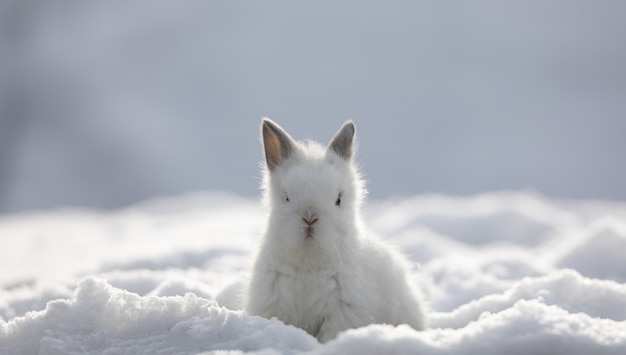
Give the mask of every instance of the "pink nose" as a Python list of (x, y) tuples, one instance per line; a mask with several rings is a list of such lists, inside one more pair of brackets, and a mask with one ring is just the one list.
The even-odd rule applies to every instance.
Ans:
[(318, 216), (315, 214), (313, 214), (302, 218), (305, 223), (310, 226), (311, 226), (317, 222), (318, 220)]

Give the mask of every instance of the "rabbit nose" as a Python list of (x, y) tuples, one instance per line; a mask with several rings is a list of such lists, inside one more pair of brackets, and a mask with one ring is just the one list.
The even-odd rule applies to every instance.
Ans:
[(305, 223), (310, 226), (314, 224), (318, 221), (318, 215), (315, 213), (307, 213), (302, 218)]

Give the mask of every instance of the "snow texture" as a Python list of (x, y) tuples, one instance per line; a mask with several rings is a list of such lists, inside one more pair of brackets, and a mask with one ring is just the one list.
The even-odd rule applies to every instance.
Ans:
[(554, 199), (527, 192), (496, 192), (463, 198), (441, 195), (423, 195), (366, 203), (366, 219), (379, 236), (407, 255), (414, 264), (411, 276), (423, 291), (429, 303), (430, 328), (419, 333), (406, 326), (373, 325), (340, 333), (336, 339), (322, 345), (306, 332), (273, 319), (249, 316), (240, 310), (242, 291), (265, 218), (265, 212), (257, 201), (221, 193), (199, 193), (173, 198), (156, 199), (118, 211), (64, 210), (0, 216), (0, 237), (5, 245), (0, 251), (0, 354), (172, 354), (241, 353), (283, 354), (298, 353), (323, 354), (347, 353), (494, 354), (625, 354), (626, 346), (626, 203)]

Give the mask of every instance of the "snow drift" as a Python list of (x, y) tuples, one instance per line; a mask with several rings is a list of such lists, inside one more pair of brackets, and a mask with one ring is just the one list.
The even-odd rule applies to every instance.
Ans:
[(415, 264), (412, 276), (429, 299), (431, 328), (419, 333), (406, 326), (374, 325), (341, 333), (337, 339), (323, 345), (302, 330), (275, 320), (248, 316), (239, 309), (238, 294), (245, 279), (251, 256), (264, 220), (264, 212), (255, 201), (219, 193), (194, 194), (173, 199), (154, 200), (120, 211), (61, 210), (0, 217), (0, 237), (5, 245), (0, 255), (0, 354), (138, 354), (194, 354), (214, 351), (329, 354), (334, 353), (512, 353), (622, 354), (626, 352), (626, 280), (626, 204), (613, 202), (556, 200), (525, 192), (511, 193), (502, 192), (463, 198), (435, 195), (370, 202), (366, 211), (371, 226), (385, 239), (407, 254)]

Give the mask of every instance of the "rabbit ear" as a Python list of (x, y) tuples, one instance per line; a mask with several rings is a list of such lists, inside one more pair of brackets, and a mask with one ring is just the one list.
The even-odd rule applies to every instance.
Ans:
[(347, 121), (338, 132), (332, 140), (328, 147), (328, 150), (332, 149), (338, 155), (347, 160), (351, 159), (353, 154), (353, 140), (355, 132), (355, 124), (351, 121)]
[(265, 117), (262, 121), (262, 134), (267, 166), (270, 171), (272, 171), (288, 158), (294, 149), (295, 143), (291, 137), (278, 125), (269, 119)]

